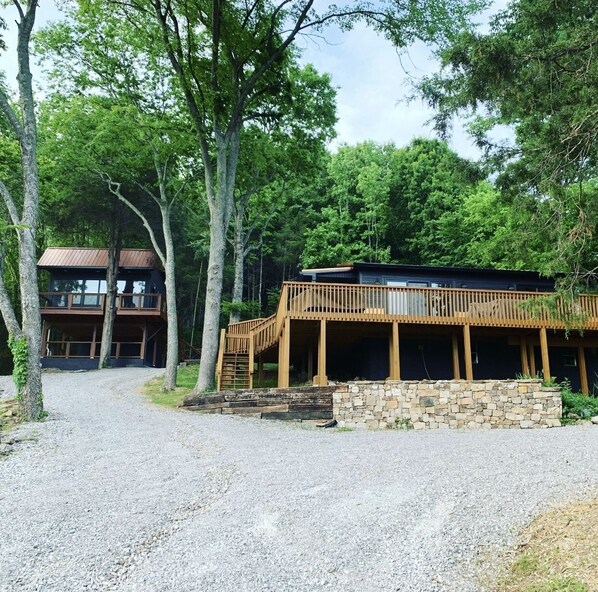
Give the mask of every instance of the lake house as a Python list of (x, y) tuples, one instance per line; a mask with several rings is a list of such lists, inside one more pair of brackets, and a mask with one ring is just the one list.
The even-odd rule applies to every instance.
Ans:
[[(63, 248), (53, 247), (47, 249), (38, 262), (38, 270), (47, 273), (47, 291), (41, 293), (42, 338), (41, 364), (44, 368), (77, 369), (97, 368), (106, 303), (106, 273), (109, 250), (93, 248)], [(145, 249), (123, 249), (120, 254), (118, 277), (117, 313), (115, 318), (110, 362), (115, 366), (134, 365), (164, 366), (166, 347), (166, 311), (164, 279), (155, 252)]]
[(569, 379), (573, 387), (587, 393), (598, 380), (598, 295), (581, 295), (575, 303), (563, 302), (554, 291), (554, 282), (534, 272), (365, 263), (354, 263), (330, 268), (303, 270), (297, 281), (283, 283), (276, 313), (269, 317), (232, 324), (221, 333), (218, 367), (218, 389), (249, 388), (263, 384), (264, 363), (277, 363), (278, 387), (310, 382), (316, 385), (355, 379), (384, 380), (502, 379), (540, 375), (544, 378)]

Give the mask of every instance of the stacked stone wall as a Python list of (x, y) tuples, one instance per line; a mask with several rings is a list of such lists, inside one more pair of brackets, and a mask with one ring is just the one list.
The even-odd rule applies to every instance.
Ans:
[(504, 381), (498, 380), (481, 381), (389, 381), (381, 382), (359, 381), (337, 386), (333, 396), (333, 416), (341, 426), (369, 429), (392, 428), (434, 429), (464, 428), (470, 429), (523, 428), (539, 428), (560, 426), (562, 407), (560, 391), (556, 388), (543, 388), (539, 380)]

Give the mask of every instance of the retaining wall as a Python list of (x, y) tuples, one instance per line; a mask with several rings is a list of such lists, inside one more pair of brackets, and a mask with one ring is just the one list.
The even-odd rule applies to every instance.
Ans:
[(458, 428), (479, 429), (512, 428), (540, 428), (561, 426), (562, 404), (559, 388), (543, 388), (539, 380), (504, 381), (496, 380), (482, 381), (389, 381), (381, 382), (359, 381), (337, 386), (333, 396), (333, 416), (341, 426), (369, 429), (390, 428), (438, 429)]

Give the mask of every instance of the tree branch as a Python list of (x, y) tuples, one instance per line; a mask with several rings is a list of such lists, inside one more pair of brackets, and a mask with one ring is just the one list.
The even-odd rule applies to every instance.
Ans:
[(4, 201), (10, 216), (12, 223), (16, 226), (20, 224), (21, 222), (16, 206), (8, 189), (4, 183), (0, 180), (0, 193)]
[(121, 184), (117, 182), (112, 181), (111, 177), (106, 173), (101, 171), (97, 171), (100, 176), (107, 184), (110, 192), (129, 207), (141, 220), (149, 235), (153, 246), (163, 265), (165, 266), (166, 262), (166, 258), (158, 243), (154, 232), (148, 220), (145, 216), (135, 205), (122, 195), (120, 190)]
[(3, 274), (4, 270), (4, 244), (0, 253), (0, 312), (10, 335), (18, 339), (22, 336), (22, 331), (15, 314), (14, 309), (10, 300), (7, 292)]

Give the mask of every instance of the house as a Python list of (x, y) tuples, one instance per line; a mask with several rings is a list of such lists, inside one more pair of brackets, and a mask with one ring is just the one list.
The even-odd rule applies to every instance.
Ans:
[(574, 305), (561, 301), (554, 291), (554, 282), (533, 272), (365, 263), (354, 263), (331, 268), (302, 270), (298, 281), (283, 283), (277, 312), (270, 317), (233, 324), (222, 332), (218, 368), (219, 389), (250, 387), (261, 383), (264, 362), (278, 363), (278, 387), (309, 381), (324, 386), (331, 380), (370, 379), (436, 380), (449, 379), (501, 379), (541, 375), (545, 378), (569, 379), (573, 387), (587, 393), (594, 382), (598, 382), (598, 296), (582, 295)]
[[(77, 369), (97, 368), (106, 302), (106, 273), (109, 250), (93, 248), (52, 248), (46, 249), (38, 263), (38, 270), (48, 273), (47, 291), (41, 293), (42, 339), (41, 363), (44, 368)], [(119, 257), (117, 311), (114, 324), (111, 354), (112, 366), (134, 365), (164, 366), (166, 347), (166, 308), (164, 279), (155, 252), (145, 249), (123, 249)]]

